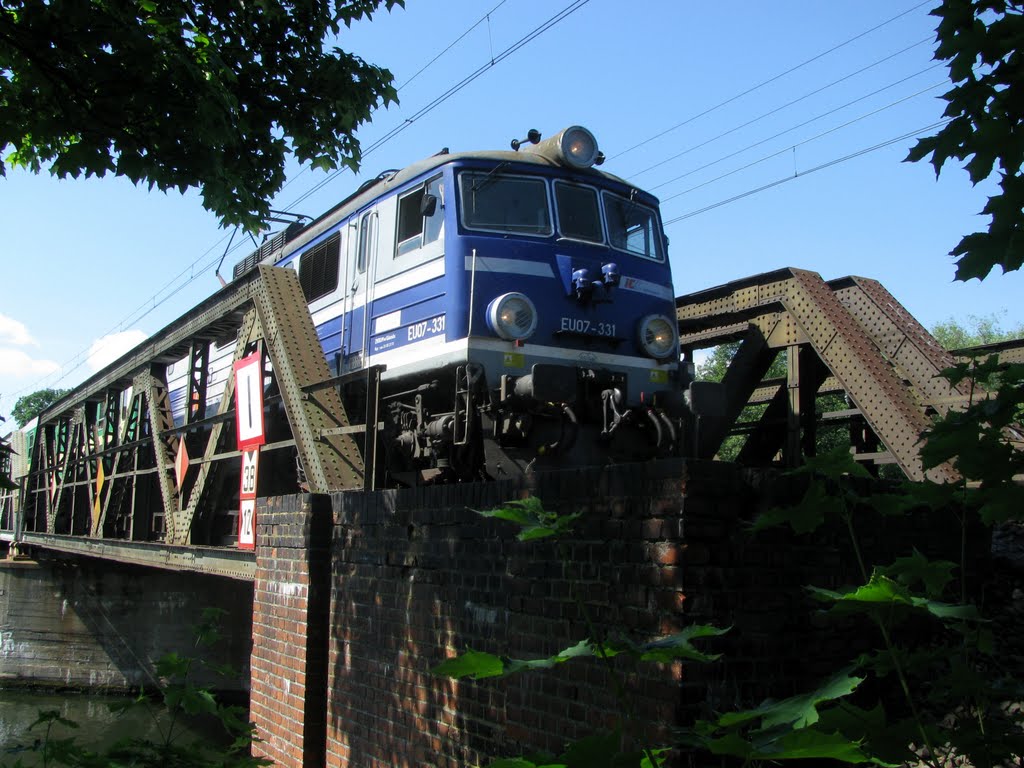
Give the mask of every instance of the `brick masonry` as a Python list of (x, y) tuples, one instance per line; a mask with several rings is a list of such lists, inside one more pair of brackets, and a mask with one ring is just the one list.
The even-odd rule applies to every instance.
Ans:
[(323, 766), (325, 734), (327, 632), (330, 600), (329, 566), (332, 519), (329, 498), (305, 495), (262, 500), (257, 515), (257, 567), (254, 584), (250, 716), (259, 726), (260, 741), (254, 747), (254, 753), (283, 766)]
[[(668, 461), (538, 475), (531, 486), (510, 482), (275, 499), (259, 510), (251, 712), (262, 738), (261, 753), (285, 766), (329, 765), (356, 768), (461, 768), (534, 749), (560, 750), (566, 742), (615, 723), (621, 715), (608, 669), (599, 660), (573, 661), (554, 670), (478, 682), (433, 677), (430, 668), (466, 648), (519, 658), (546, 657), (586, 637), (623, 635), (640, 640), (671, 633), (692, 622), (732, 627), (728, 635), (704, 647), (727, 655), (723, 664), (615, 664), (641, 726), (629, 726), (631, 736), (654, 744), (667, 740), (669, 729), (707, 710), (749, 704), (767, 696), (787, 696), (829, 671), (866, 639), (837, 632), (816, 619), (800, 587), (806, 583), (832, 588), (859, 578), (842, 532), (827, 530), (811, 544), (781, 530), (750, 536), (746, 525), (760, 510), (799, 497), (802, 488), (772, 475), (709, 462)], [(572, 536), (561, 541), (518, 542), (513, 524), (484, 518), (470, 510), (488, 508), (530, 492), (559, 514), (581, 513)], [(879, 553), (902, 554), (899, 535), (868, 529), (865, 537)], [(909, 518), (896, 524), (919, 533), (922, 523)]]

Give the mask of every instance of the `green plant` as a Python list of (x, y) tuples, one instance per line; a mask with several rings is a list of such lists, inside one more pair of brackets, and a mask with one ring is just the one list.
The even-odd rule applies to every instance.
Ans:
[(1005, 272), (1020, 269), (1024, 255), (1019, 241), (1024, 221), (1024, 179), (1021, 172), (1024, 155), (1020, 144), (1021, 106), (1020, 48), (1024, 38), (1022, 7), (1016, 0), (942, 0), (931, 14), (941, 19), (936, 30), (936, 59), (947, 62), (952, 88), (941, 97), (948, 103), (943, 116), (950, 119), (935, 136), (922, 139), (911, 149), (906, 160), (916, 162), (929, 157), (937, 176), (950, 158), (962, 162), (974, 185), (989, 179), (998, 184), (998, 191), (991, 195), (981, 213), (991, 217), (987, 230), (966, 235), (950, 253), (957, 258), (957, 280), (984, 279), (996, 265)]
[[(195, 683), (194, 678), (197, 667), (207, 667), (221, 675), (232, 676), (235, 670), (210, 665), (200, 658), (171, 652), (162, 656), (154, 663), (158, 686), (154, 693), (141, 692), (137, 697), (110, 706), (112, 711), (122, 712), (141, 707), (152, 717), (159, 734), (158, 739), (127, 738), (99, 751), (90, 750), (74, 736), (58, 736), (57, 727), (78, 730), (79, 724), (62, 717), (57, 710), (42, 711), (28, 730), (42, 729), (42, 735), (32, 745), (22, 749), (14, 768), (69, 766), (76, 768), (98, 768), (110, 766), (123, 766), (163, 768), (242, 768), (270, 765), (271, 761), (252, 757), (249, 752), (255, 736), (245, 708), (219, 703), (209, 689)], [(181, 736), (181, 723), (185, 718), (212, 717), (223, 729), (224, 739), (185, 742)], [(194, 627), (195, 649), (208, 648), (219, 640), (222, 609), (206, 608), (202, 613), (199, 624)]]
[(355, 0), (237, 3), (182, 0), (93, 1), (86, 4), (41, 3), (28, 0), (9, 0), (0, 7), (0, 168), (1, 177), (8, 165), (38, 172), (45, 168), (58, 178), (112, 174), (162, 190), (198, 188), (205, 206), (223, 222), (257, 233), (270, 214), (271, 201), (285, 182), (285, 167), (290, 157), (319, 169), (357, 168), (362, 155), (356, 129), (370, 120), (373, 109), (398, 99), (390, 73), (337, 46), (342, 28), (402, 4), (403, 0)]
[[(644, 642), (637, 642), (625, 636), (608, 637), (595, 622), (580, 595), (578, 582), (572, 580), (573, 599), (587, 628), (588, 637), (550, 657), (534, 659), (517, 659), (469, 649), (465, 652), (438, 665), (432, 670), (432, 674), (454, 678), (468, 677), (475, 680), (506, 677), (524, 672), (548, 670), (572, 661), (587, 658), (598, 659), (608, 672), (619, 708), (618, 727), (609, 731), (598, 732), (570, 744), (561, 755), (539, 754), (496, 760), (488, 768), (657, 768), (663, 764), (671, 747), (636, 744), (637, 718), (624, 677), (613, 660), (620, 657), (634, 663), (646, 662), (665, 663), (680, 660), (703, 663), (716, 660), (718, 655), (705, 653), (693, 646), (692, 641), (721, 635), (727, 630), (705, 625), (694, 625), (672, 635)], [(510, 501), (494, 509), (475, 512), (483, 516), (509, 521), (521, 527), (517, 539), (524, 541), (552, 538), (555, 542), (559, 558), (566, 572), (572, 572), (569, 555), (561, 538), (569, 534), (580, 513), (561, 515), (544, 509), (541, 499), (530, 496), (524, 499)]]
[[(754, 531), (787, 524), (798, 535), (809, 535), (831, 522), (844, 529), (861, 578), (860, 583), (838, 591), (809, 586), (806, 591), (827, 616), (843, 620), (843, 632), (852, 633), (862, 624), (874, 629), (877, 645), (861, 653), (831, 679), (807, 694), (699, 722), (684, 737), (689, 746), (745, 761), (829, 759), (851, 764), (895, 765), (917, 763), (939, 768), (953, 758), (968, 759), (975, 768), (1009, 764), (1024, 753), (1024, 718), (1007, 703), (1020, 694), (1014, 670), (1005, 668), (997, 655), (991, 631), (976, 605), (969, 604), (967, 548), (962, 542), (959, 562), (927, 559), (917, 548), (885, 565), (871, 563), (862, 548), (859, 530), (882, 524), (881, 518), (915, 510), (941, 528), (944, 516), (953, 515), (963, 543), (975, 528), (970, 518), (978, 513), (983, 524), (1007, 518), (1006, 498), (1019, 498), (1019, 487), (1008, 488), (1004, 481), (1009, 462), (1003, 451), (1007, 437), (1003, 420), (977, 421), (975, 409), (990, 415), (1004, 411), (981, 401), (963, 414), (952, 414), (936, 424), (923, 454), (929, 467), (974, 449), (990, 451), (981, 462), (997, 482), (979, 487), (966, 481), (946, 486), (907, 483), (885, 494), (844, 450), (811, 460), (792, 474), (808, 476), (809, 484), (800, 504), (770, 511), (754, 522)], [(961, 472), (974, 467), (973, 459), (956, 463)]]

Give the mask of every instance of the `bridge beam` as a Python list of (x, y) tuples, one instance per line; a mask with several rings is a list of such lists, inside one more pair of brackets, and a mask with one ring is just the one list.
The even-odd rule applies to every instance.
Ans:
[[(765, 319), (773, 312), (784, 313), (773, 327), (774, 343), (805, 343), (823, 362), (906, 475), (918, 481), (926, 477), (941, 482), (954, 480), (958, 475), (948, 464), (925, 472), (919, 460), (920, 438), (930, 424), (927, 412), (935, 396), (930, 387), (908, 386), (903, 367), (894, 364), (894, 360), (937, 360), (934, 341), (927, 343), (927, 334), (879, 284), (852, 278), (833, 282), (844, 294), (850, 307), (816, 273), (788, 267), (676, 299), (682, 349), (689, 354), (693, 349), (714, 345), (714, 339), (732, 339), (744, 322), (756, 326), (765, 334)], [(761, 380), (745, 384), (752, 395)], [(731, 411), (742, 410), (743, 404), (731, 403)]]

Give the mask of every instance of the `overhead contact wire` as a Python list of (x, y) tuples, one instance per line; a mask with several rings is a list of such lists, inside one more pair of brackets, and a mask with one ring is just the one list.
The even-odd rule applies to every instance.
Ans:
[(946, 119), (904, 134), (874, 145), (834, 159), (793, 175), (781, 178), (769, 183), (696, 210), (687, 213), (662, 222), (665, 227), (778, 186), (783, 184), (842, 163), (907, 139), (935, 129), (948, 124), (952, 120)]
[[(372, 143), (361, 153), (364, 158), (388, 142), (462, 90), (492, 68), (587, 4), (591, 0), (576, 0), (505, 49), (496, 56), (430, 102), (400, 124)], [(289, 208), (299, 204), (331, 182), (347, 169), (340, 168), (330, 174), (324, 179), (298, 198), (288, 204)]]
[(810, 58), (803, 62), (711, 107), (676, 124), (648, 138), (609, 158), (614, 159), (629, 153), (727, 105), (732, 103), (828, 55), (917, 10), (923, 6), (931, 4), (935, 0), (926, 0), (895, 16)]
[[(660, 199), (663, 203), (718, 180), (790, 151), (903, 103), (948, 84), (948, 82), (939, 82), (855, 118), (816, 135), (761, 158), (746, 165), (689, 189)], [(803, 127), (904, 82), (910, 77), (897, 82), (821, 114), (769, 137), (749, 145), (647, 189), (655, 190), (685, 178), (782, 136)]]
[[(809, 98), (833, 87), (891, 59), (930, 41), (930, 38), (926, 38), (905, 48), (807, 93), (741, 124), (736, 126), (670, 157), (664, 159), (642, 170), (629, 174), (630, 178), (635, 178), (729, 135), (752, 125)], [(844, 106), (854, 103), (859, 100), (866, 98), (932, 70), (945, 65), (939, 62), (927, 68), (878, 90)]]

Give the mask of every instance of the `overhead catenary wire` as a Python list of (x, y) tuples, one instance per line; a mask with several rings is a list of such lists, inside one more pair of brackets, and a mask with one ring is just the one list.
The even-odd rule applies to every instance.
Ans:
[[(483, 16), (464, 31), (404, 82), (396, 88), (396, 92), (400, 93), (409, 85), (484, 22), (487, 21), (489, 34), (490, 16), (508, 1), (502, 0)], [(305, 165), (291, 178), (286, 181), (280, 191), (286, 189), (301, 176), (311, 169), (311, 165)]]
[[(361, 154), (364, 158), (384, 145), (469, 85), (481, 76), (529, 43), (587, 4), (591, 0), (576, 0), (535, 28), (444, 92), (364, 149)], [(334, 171), (305, 193), (289, 203), (286, 207), (292, 207), (300, 204), (342, 174), (347, 169), (343, 167)]]
[[(819, 87), (743, 123), (720, 133), (700, 143), (651, 165), (639, 171), (629, 174), (630, 178), (635, 178), (665, 165), (696, 150), (761, 121), (806, 100), (915, 48), (929, 41), (928, 37), (843, 76), (823, 86)], [(889, 88), (944, 65), (937, 63), (861, 98), (867, 98)], [(846, 106), (856, 102), (849, 102)]]
[(932, 131), (949, 123), (952, 119), (945, 119), (879, 143), (831, 160), (803, 171), (798, 171), (792, 174), (709, 205), (663, 221), (663, 226), (666, 227), (756, 194), (856, 158), (869, 153), (892, 145), (904, 140)]
[(926, 0), (867, 30), (856, 35), (814, 56), (737, 94), (650, 137), (608, 158), (609, 160), (619, 158), (668, 134), (696, 120), (709, 114), (793, 73), (814, 62), (888, 25), (926, 5), (931, 4), (935, 0)]
[(410, 84), (454, 47), (479, 26), (486, 21), (489, 23), (490, 16), (508, 1), (502, 0), (492, 8), (472, 25), (450, 43), (415, 73), (411, 76), (400, 86), (396, 90), (399, 92)]
[[(853, 119), (831, 128), (814, 136), (772, 153), (732, 171), (681, 192), (661, 198), (662, 203), (666, 202), (694, 190), (747, 169), (767, 160), (778, 156), (833, 133), (948, 84), (947, 82), (938, 82), (916, 92), (903, 97)], [(913, 75), (909, 77), (823, 113), (766, 138), (753, 143), (647, 189), (655, 190), (685, 178), (782, 136), (810, 124), (861, 101), (903, 83), (918, 75)]]

